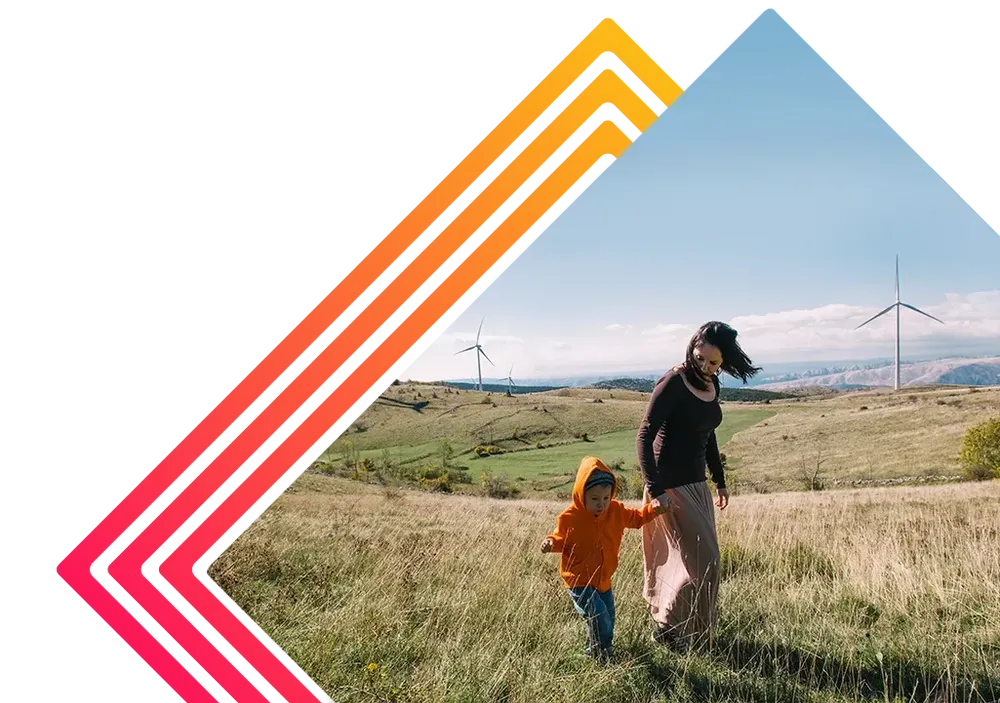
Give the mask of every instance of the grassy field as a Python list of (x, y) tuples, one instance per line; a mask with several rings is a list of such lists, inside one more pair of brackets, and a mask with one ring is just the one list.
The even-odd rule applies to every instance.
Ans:
[(897, 394), (887, 390), (846, 393), (823, 398), (777, 403), (768, 406), (779, 411), (775, 417), (752, 427), (734, 437), (726, 448), (732, 474), (737, 482), (769, 486), (773, 489), (791, 488), (797, 484), (804, 469), (813, 471), (818, 460), (825, 478), (843, 482), (867, 482), (914, 477), (953, 477), (962, 473), (958, 458), (961, 437), (968, 427), (1000, 414), (1000, 388), (932, 388), (907, 389)]
[(210, 575), (337, 703), (442, 701), (528, 703), (594, 701), (621, 703), (720, 701), (767, 703), (855, 701), (955, 703), (1000, 700), (1000, 483), (738, 496), (718, 520), (724, 561), (719, 628), (709, 647), (680, 657), (651, 643), (641, 595), (639, 533), (627, 532), (615, 581), (617, 597), (616, 661), (601, 669), (582, 656), (583, 623), (574, 613), (557, 577), (557, 557), (537, 552), (561, 505), (548, 501), (502, 501), (386, 489), (323, 476), (304, 475), (211, 566)]
[[(741, 493), (800, 490), (813, 478), (828, 487), (884, 484), (902, 481), (953, 481), (961, 472), (958, 457), (960, 438), (968, 427), (1000, 413), (1000, 388), (933, 388), (907, 389), (897, 395), (886, 390), (817, 394), (759, 404), (724, 402), (724, 423), (719, 432), (727, 457), (730, 488)], [(449, 443), (455, 454), (453, 463), (476, 483), (483, 471), (506, 476), (523, 486), (523, 494), (561, 493), (582, 456), (592, 454), (610, 463), (620, 459), (627, 469), (635, 465), (634, 437), (649, 397), (637, 391), (567, 389), (512, 397), (420, 384), (392, 386), (320, 459), (330, 466), (346, 466), (349, 446), (360, 458), (421, 468), (439, 461), (442, 439)], [(496, 446), (506, 453), (484, 458), (475, 456), (476, 446)]]
[[(636, 429), (629, 429), (597, 436), (589, 442), (562, 445), (545, 449), (501, 455), (475, 461), (475, 469), (482, 468), (514, 478), (533, 479), (537, 478), (564, 477), (566, 482), (572, 482), (581, 459), (588, 455), (598, 456), (608, 462), (619, 460), (626, 465), (635, 463), (636, 449)], [(767, 410), (743, 409), (736, 412), (728, 413), (717, 434), (720, 445), (724, 445), (736, 433), (771, 417), (774, 413)]]
[(512, 449), (534, 446), (538, 442), (547, 443), (572, 440), (584, 432), (594, 436), (636, 427), (645, 409), (642, 393), (595, 391), (583, 395), (569, 390), (510, 397), (420, 384), (404, 384), (388, 388), (379, 400), (363, 413), (343, 439), (350, 439), (360, 450), (379, 450), (385, 447), (414, 446), (445, 438), (464, 450), (479, 445), (494, 445)]

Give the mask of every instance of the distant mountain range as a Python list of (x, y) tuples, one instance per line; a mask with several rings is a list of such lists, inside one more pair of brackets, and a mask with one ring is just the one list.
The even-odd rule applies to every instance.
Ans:
[[(759, 402), (767, 402), (774, 400), (797, 397), (794, 393), (782, 392), (743, 387), (721, 387), (720, 399), (724, 401)], [(607, 381), (601, 381), (592, 385), (596, 388), (611, 390), (629, 390), (647, 393), (652, 392), (657, 379), (621, 378)]]
[[(902, 362), (900, 369), (901, 385), (929, 385), (1000, 386), (1000, 356), (975, 359), (944, 359), (916, 362)], [(838, 369), (825, 369), (797, 374), (787, 374), (756, 386), (763, 389), (778, 390), (817, 386), (840, 390), (864, 387), (891, 386), (894, 382), (894, 363), (883, 362), (864, 368)]]

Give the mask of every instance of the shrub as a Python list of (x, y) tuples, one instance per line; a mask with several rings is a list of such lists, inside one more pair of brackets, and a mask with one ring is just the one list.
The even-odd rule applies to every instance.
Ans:
[(341, 446), (341, 458), (344, 466), (348, 468), (355, 468), (360, 459), (360, 452), (352, 441), (346, 439)]
[(616, 498), (620, 500), (638, 500), (643, 498), (644, 490), (644, 482), (640, 473), (636, 471), (625, 472), (616, 470), (617, 487), (616, 488)]
[(331, 475), (336, 473), (336, 466), (331, 462), (323, 460), (318, 460), (313, 463), (311, 468), (323, 474)]
[(505, 452), (502, 448), (492, 445), (477, 445), (473, 451), (478, 457), (483, 458), (494, 455), (502, 454)]
[(472, 484), (472, 479), (466, 470), (458, 469), (454, 471), (448, 471), (447, 474), (449, 481), (458, 484)]
[(449, 474), (447, 472), (435, 478), (422, 478), (420, 482), (420, 487), (424, 490), (438, 492), (451, 493), (452, 491)]
[(438, 478), (445, 474), (445, 473), (437, 464), (429, 463), (420, 471), (420, 478), (423, 480), (433, 480)]
[(398, 467), (389, 450), (387, 449), (383, 449), (378, 462), (377, 470), (382, 473), (389, 475), (397, 474)]
[(448, 469), (450, 467), (450, 463), (454, 456), (454, 450), (451, 444), (448, 440), (441, 440), (438, 449), (438, 453), (441, 467), (444, 469)]
[(968, 429), (962, 439), (960, 457), (966, 476), (984, 476), (984, 479), (995, 477), (1000, 473), (1000, 417), (996, 417)]
[(511, 485), (506, 476), (502, 475), (495, 475), (489, 472), (486, 472), (481, 475), (481, 481), (487, 496), (498, 499), (511, 499), (516, 497), (520, 492), (518, 488)]
[(809, 466), (804, 457), (800, 477), (803, 487), (809, 491), (820, 491), (825, 490), (826, 484), (821, 467), (825, 461), (822, 457), (821, 452), (818, 451), (814, 465)]

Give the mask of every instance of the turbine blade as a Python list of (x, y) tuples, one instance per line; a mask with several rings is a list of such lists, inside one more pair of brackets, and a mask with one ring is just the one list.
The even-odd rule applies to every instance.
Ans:
[(942, 324), (946, 324), (943, 321), (911, 305), (904, 303), (900, 303), (900, 305), (925, 316)]
[(455, 352), (455, 355), (470, 351), (477, 348), (475, 347), (477, 346), (472, 346), (470, 347), (457, 352)]
[(480, 336), (482, 328), (485, 318), (482, 318), (481, 323), (477, 332), (476, 344), (478, 345), (480, 341)]
[(900, 289), (899, 282), (899, 258), (897, 253), (896, 258), (896, 264), (895, 287), (896, 297), (897, 303), (899, 300), (899, 293)]
[(484, 350), (480, 347), (479, 349), (479, 353), (481, 353), (487, 360), (490, 364), (495, 366), (495, 365), (489, 358), (486, 354)]
[(897, 303), (892, 304), (883, 310), (856, 327), (855, 330), (857, 330), (892, 310), (892, 309), (896, 307)]

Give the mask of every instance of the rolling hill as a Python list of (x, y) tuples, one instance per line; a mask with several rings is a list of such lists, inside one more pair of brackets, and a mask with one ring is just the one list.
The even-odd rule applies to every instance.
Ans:
[[(912, 386), (937, 384), (963, 386), (1000, 386), (1000, 356), (977, 359), (943, 359), (931, 361), (905, 362), (900, 366), (901, 385)], [(875, 368), (854, 369), (819, 375), (808, 375), (772, 383), (760, 384), (758, 388), (776, 391), (785, 391), (812, 386), (819, 386), (843, 390), (865, 387), (892, 386), (894, 381), (894, 365), (882, 364)]]
[[(628, 472), (635, 471), (635, 433), (648, 401), (648, 394), (634, 390), (568, 388), (512, 397), (426, 384), (392, 385), (314, 464), (315, 469), (376, 481), (388, 466), (404, 469), (409, 481), (438, 476), (444, 469), (461, 482), (456, 491), (475, 491), (483, 474), (499, 475), (518, 482), (523, 494), (558, 494), (583, 455), (596, 455)], [(961, 438), (967, 427), (1000, 414), (1000, 388), (987, 389), (929, 386), (909, 389), (899, 394), (883, 389), (847, 392), (828, 391), (759, 403), (724, 401), (724, 424), (718, 434), (727, 458), (730, 486), (744, 493), (802, 489), (809, 474), (828, 487), (947, 481), (956, 479), (962, 471), (957, 457)]]
[[(722, 386), (720, 396), (721, 401), (744, 402), (764, 402), (799, 397), (799, 394), (752, 388), (728, 387)], [(601, 381), (593, 384), (593, 388), (608, 390), (629, 390), (644, 393), (651, 393), (657, 380), (642, 378), (620, 378), (615, 380)]]

